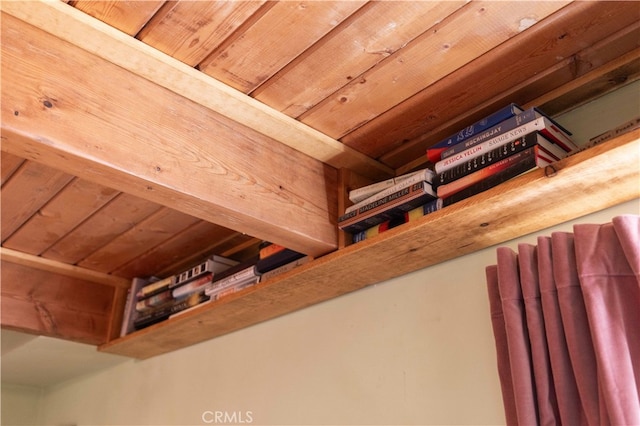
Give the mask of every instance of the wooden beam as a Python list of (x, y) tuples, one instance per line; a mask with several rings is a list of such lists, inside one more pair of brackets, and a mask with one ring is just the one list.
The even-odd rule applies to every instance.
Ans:
[(24, 266), (30, 268), (38, 270), (71, 277), (75, 279), (111, 286), (118, 288), (129, 288), (131, 284), (130, 280), (124, 278), (111, 275), (52, 260), (6, 248), (0, 246), (0, 259), (3, 261)]
[[(3, 12), (2, 17), (2, 150), (49, 165), (63, 171), (262, 239), (273, 241), (313, 256), (322, 255), (337, 248), (337, 170), (194, 102)], [(203, 89), (209, 97), (216, 97), (215, 92)], [(139, 56), (128, 58), (133, 62), (144, 60)], [(78, 37), (91, 38), (89, 33)], [(185, 77), (173, 74), (178, 79)]]
[[(248, 289), (202, 306), (185, 314), (112, 341), (100, 347), (101, 351), (138, 358), (147, 358), (219, 336), (398, 276), (488, 247), (640, 197), (640, 129), (566, 158), (554, 164), (555, 173), (539, 169), (520, 176), (491, 189), (406, 224), (394, 228), (376, 237), (352, 245), (288, 272), (273, 280), (260, 283)], [(604, 176), (608, 184), (601, 184)]]
[(40, 1), (0, 2), (0, 9), (5, 13), (46, 31), (57, 38), (62, 39), (150, 81), (246, 126), (311, 157), (337, 168), (347, 168), (374, 179), (394, 176), (392, 169), (300, 122), (246, 95), (104, 23), (62, 2)]
[(42, 335), (95, 345), (101, 344), (113, 336), (108, 335), (112, 307), (115, 293), (124, 294), (126, 289), (103, 285), (93, 285), (81, 279), (71, 277), (8, 262), (3, 257), (0, 270), (2, 282), (0, 302), (0, 323), (2, 327), (32, 334)]

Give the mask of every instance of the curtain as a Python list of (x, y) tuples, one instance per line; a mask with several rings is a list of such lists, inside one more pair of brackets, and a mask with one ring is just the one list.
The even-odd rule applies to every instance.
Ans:
[(507, 425), (640, 425), (640, 216), (624, 215), (613, 218), (611, 224), (576, 224), (571, 232), (558, 232), (537, 239), (537, 245), (519, 244), (517, 252), (507, 247), (497, 248), (497, 264), (486, 267), (487, 286), (497, 357), (497, 363)]

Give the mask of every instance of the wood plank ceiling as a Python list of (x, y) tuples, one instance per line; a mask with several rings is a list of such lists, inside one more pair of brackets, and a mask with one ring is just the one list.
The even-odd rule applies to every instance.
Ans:
[[(346, 166), (371, 179), (426, 166), (425, 148), (509, 102), (540, 107), (551, 116), (557, 114), (638, 78), (640, 51), (640, 8), (636, 2), (346, 1), (77, 1), (63, 5), (103, 22), (154, 49), (176, 59), (208, 79), (223, 83), (241, 96), (264, 107), (262, 114), (282, 114), (312, 138), (282, 138), (290, 147), (329, 166), (327, 182), (336, 187), (336, 169)], [(162, 205), (155, 199), (58, 168), (53, 161), (40, 162), (4, 147), (1, 160), (2, 196), (1, 234), (3, 251), (2, 326), (100, 344), (115, 326), (111, 310), (121, 306), (126, 280), (134, 276), (172, 274), (213, 253), (245, 260), (254, 253), (262, 235), (246, 235), (241, 227), (222, 226), (174, 205)], [(34, 266), (46, 270), (47, 261), (70, 267), (58, 271), (60, 277), (85, 273), (80, 281), (101, 281), (92, 294), (105, 293), (91, 308), (91, 320), (100, 325), (84, 331), (67, 331), (43, 318), (61, 310), (80, 309), (65, 297), (53, 296), (40, 283), (47, 278), (34, 272), (33, 279), (21, 279), (23, 285), (11, 285)], [(83, 285), (59, 278), (48, 280), (66, 295)], [(4, 81), (12, 65), (3, 59), (3, 105), (13, 88)], [(337, 215), (337, 195), (328, 196), (331, 216)], [(25, 325), (24, 314), (30, 310), (41, 321)], [(3, 123), (18, 113), (2, 107)], [(17, 308), (8, 301), (28, 302), (28, 308)], [(3, 22), (3, 45), (8, 32)], [(110, 276), (121, 277), (124, 281), (110, 281)], [(180, 112), (181, 105), (166, 106)], [(3, 46), (3, 57), (12, 46)], [(87, 298), (77, 297), (78, 303), (86, 303)], [(99, 278), (86, 276), (92, 272), (100, 274)]]

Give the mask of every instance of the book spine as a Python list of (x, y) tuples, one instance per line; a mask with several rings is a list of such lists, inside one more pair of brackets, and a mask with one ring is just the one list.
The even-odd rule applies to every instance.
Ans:
[[(478, 156), (470, 159), (437, 175), (435, 186), (436, 184), (439, 189), (441, 185), (445, 185), (493, 164), (518, 152), (524, 151), (526, 149), (537, 144), (539, 138), (544, 138), (539, 133), (533, 132), (497, 147)], [(441, 196), (438, 190), (438, 196)]]
[(121, 336), (124, 336), (134, 331), (134, 323), (137, 317), (138, 313), (136, 310), (136, 306), (137, 300), (136, 295), (141, 288), (147, 284), (147, 281), (141, 278), (136, 277), (132, 279), (132, 283), (128, 293), (124, 311), (123, 320), (121, 328)]
[(221, 288), (216, 289), (210, 292), (209, 295), (213, 300), (218, 300), (228, 295), (239, 291), (248, 287), (252, 286), (256, 284), (260, 281), (259, 277), (253, 277), (253, 278), (240, 281)]
[[(521, 161), (513, 162), (509, 167), (505, 167), (492, 174), (487, 174), (486, 169), (479, 172), (485, 172), (485, 177), (471, 185), (457, 192), (450, 196), (443, 199), (443, 206), (448, 206), (467, 198), (487, 190), (507, 181), (521, 174), (538, 167), (537, 158), (537, 147), (531, 148), (534, 153), (522, 156)], [(527, 152), (526, 151), (515, 155), (519, 155)]]
[(285, 248), (284, 246), (277, 244), (272, 243), (264, 247), (259, 250), (259, 259), (263, 259), (271, 255), (275, 254), (284, 250)]
[(431, 184), (427, 182), (420, 182), (409, 187), (362, 207), (358, 210), (354, 212), (346, 219), (338, 223), (339, 228), (352, 234), (366, 229), (379, 224), (394, 217), (419, 206), (437, 197), (431, 188)]
[(255, 269), (255, 266), (251, 266), (231, 275), (226, 277), (220, 280), (215, 280), (207, 286), (207, 290), (225, 286), (231, 284), (253, 277), (257, 276)]
[(492, 127), (503, 121), (507, 120), (515, 115), (523, 112), (522, 108), (515, 104), (510, 104), (475, 123), (463, 129), (457, 133), (435, 144), (427, 149), (427, 157), (430, 162), (435, 163), (441, 159), (442, 152), (452, 146), (460, 143), (471, 137)]
[(421, 206), (414, 209), (405, 213), (405, 223), (410, 222), (424, 216), (436, 211), (442, 208), (442, 199), (438, 198), (430, 201)]
[[(529, 133), (537, 131), (541, 132), (548, 139), (552, 140), (544, 131), (549, 123), (545, 117), (541, 117), (536, 120), (530, 121), (514, 129), (471, 147), (468, 149), (436, 163), (435, 168), (437, 175), (445, 171), (464, 163), (469, 160), (482, 154), (496, 147), (501, 146), (519, 137), (522, 137)], [(556, 142), (557, 138), (554, 138), (553, 142)]]
[(209, 273), (204, 275), (181, 286), (177, 287), (172, 290), (172, 296), (175, 300), (185, 296), (197, 291), (212, 281), (213, 277), (213, 274)]
[(185, 271), (175, 276), (175, 279), (171, 287), (176, 287), (181, 285), (187, 282), (192, 279), (196, 278), (201, 275), (208, 272), (212, 272), (214, 264), (213, 260), (209, 259), (201, 263), (196, 266)]
[(289, 271), (297, 267), (307, 263), (312, 260), (312, 256), (305, 256), (301, 258), (264, 273), (261, 276), (261, 281), (265, 281), (270, 279), (276, 276)]
[(435, 180), (435, 173), (430, 169), (423, 169), (408, 176), (403, 178), (400, 181), (384, 190), (377, 193), (345, 209), (345, 215), (352, 212), (363, 206), (394, 193), (407, 187), (419, 182), (424, 181), (431, 183)]
[(594, 146), (633, 130), (640, 128), (640, 117), (637, 117), (620, 125), (601, 134), (594, 137), (590, 138), (588, 142), (583, 149), (586, 149)]
[(146, 285), (139, 290), (136, 296), (140, 299), (146, 298), (162, 292), (168, 289), (170, 285), (174, 283), (174, 275)]
[(422, 172), (422, 169), (417, 171), (411, 172), (385, 180), (386, 181), (377, 182), (367, 186), (353, 190), (349, 192), (349, 198), (353, 203), (357, 203), (365, 199), (375, 195), (382, 191), (407, 179), (413, 177), (413, 176)]
[(514, 129), (540, 117), (535, 108), (529, 108), (529, 109), (506, 120), (469, 139), (464, 142), (453, 146), (442, 153), (441, 160), (445, 159), (462, 152), (487, 140), (494, 138), (499, 135), (506, 133)]
[(172, 300), (172, 292), (173, 291), (169, 290), (164, 291), (164, 292), (136, 302), (135, 307), (136, 311), (140, 312), (144, 312), (150, 308), (156, 307), (168, 301)]
[(210, 300), (210, 297), (201, 293), (177, 302), (169, 306), (161, 308), (140, 316), (135, 323), (135, 328), (139, 330), (169, 318), (170, 316), (196, 306)]
[(349, 200), (356, 203), (369, 197), (395, 184), (395, 179), (391, 178), (383, 181), (378, 182), (359, 188), (349, 191)]

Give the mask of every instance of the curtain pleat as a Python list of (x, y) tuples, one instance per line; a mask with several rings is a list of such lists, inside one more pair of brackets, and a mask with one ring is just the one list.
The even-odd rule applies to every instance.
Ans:
[(575, 225), (573, 233), (557, 232), (537, 238), (537, 245), (519, 244), (517, 253), (506, 247), (497, 248), (497, 264), (485, 268), (499, 373), (507, 423), (526, 425), (640, 425), (640, 216), (627, 215), (614, 218), (611, 223), (600, 225)]

